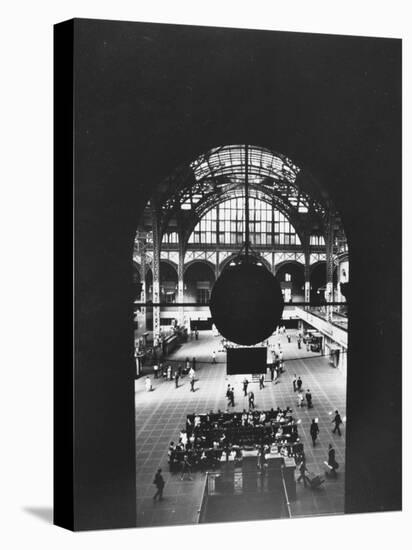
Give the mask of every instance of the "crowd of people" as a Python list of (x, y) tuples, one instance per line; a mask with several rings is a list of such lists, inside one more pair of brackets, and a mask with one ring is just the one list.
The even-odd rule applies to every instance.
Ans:
[(292, 380), (293, 389), (294, 393), (297, 392), (297, 406), (301, 408), (305, 405), (305, 401), (308, 408), (313, 408), (312, 394), (309, 388), (305, 392), (302, 388), (303, 382), (300, 376), (298, 378), (295, 373)]
[[(299, 422), (293, 417), (291, 408), (263, 410), (256, 409), (254, 392), (251, 390), (250, 381), (245, 377), (241, 383), (243, 397), (247, 398), (248, 408), (238, 412), (234, 410), (240, 394), (236, 396), (234, 385), (228, 384), (225, 391), (227, 402), (227, 411), (221, 411), (187, 415), (185, 428), (180, 432), (178, 439), (170, 443), (168, 453), (170, 472), (180, 472), (181, 479), (190, 478), (195, 468), (202, 471), (218, 468), (224, 461), (232, 460), (239, 465), (245, 451), (254, 449), (263, 459), (267, 453), (295, 458), (297, 467), (297, 481), (313, 487), (313, 480), (307, 468), (304, 447), (298, 433)], [(174, 381), (176, 388), (180, 387), (179, 380), (187, 375), (190, 381), (190, 391), (195, 391), (196, 372), (196, 358), (187, 358), (173, 366), (169, 363), (165, 365), (159, 364), (154, 366), (154, 378), (161, 377), (168, 381)], [(268, 370), (270, 377), (262, 374), (251, 381), (258, 382), (255, 391), (263, 390), (269, 382), (277, 383), (285, 370), (284, 356), (280, 339), (275, 344), (264, 343), (268, 348)], [(312, 393), (304, 384), (302, 377), (294, 374), (292, 378), (292, 386), (297, 408), (306, 407), (310, 409), (314, 408)], [(327, 476), (336, 477), (339, 466), (336, 460), (334, 447), (330, 442), (327, 459), (324, 463), (327, 467)], [(308, 427), (313, 446), (316, 446), (320, 430), (317, 418), (312, 420)], [(154, 480), (157, 490), (154, 499), (162, 499), (164, 482), (159, 469)], [(337, 409), (331, 421), (334, 425), (332, 430), (333, 434), (341, 435), (342, 419)], [(305, 334), (299, 332), (292, 338), (299, 348), (306, 343)], [(285, 334), (290, 345), (292, 337), (283, 326), (278, 328), (277, 335)], [(213, 364), (217, 362), (217, 351), (212, 351), (210, 361)], [(147, 376), (146, 389), (151, 390), (151, 379)]]
[(188, 415), (185, 429), (180, 432), (178, 443), (171, 442), (169, 449), (169, 465), (171, 471), (181, 470), (189, 464), (194, 468), (206, 468), (215, 467), (220, 463), (223, 453), (228, 460), (231, 453), (235, 460), (242, 460), (242, 449), (250, 449), (257, 448), (277, 453), (283, 456), (299, 458), (303, 453), (303, 445), (299, 438), (297, 421), (292, 417), (292, 410), (288, 407), (283, 410), (279, 408), (265, 411), (247, 410), (237, 413), (222, 412)]

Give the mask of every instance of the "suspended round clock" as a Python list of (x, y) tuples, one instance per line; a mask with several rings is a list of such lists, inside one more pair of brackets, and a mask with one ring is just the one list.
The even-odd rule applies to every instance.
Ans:
[(245, 241), (236, 258), (222, 273), (216, 282), (212, 290), (210, 302), (210, 309), (213, 321), (222, 336), (235, 343), (245, 345), (252, 345), (269, 338), (281, 321), (284, 303), (280, 285), (273, 275), (263, 264), (251, 249), (249, 235), (249, 194), (248, 171), (248, 146), (245, 145)]

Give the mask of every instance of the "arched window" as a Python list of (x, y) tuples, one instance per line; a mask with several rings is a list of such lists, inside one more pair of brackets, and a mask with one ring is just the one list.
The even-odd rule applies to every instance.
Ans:
[[(241, 245), (244, 241), (245, 226), (244, 221), (244, 197), (238, 197), (223, 202), (206, 213), (197, 224), (189, 239), (189, 244), (214, 244)], [(285, 216), (266, 202), (256, 198), (249, 198), (249, 205), (250, 216), (249, 225), (251, 246), (294, 245), (301, 245), (300, 239), (293, 227)]]

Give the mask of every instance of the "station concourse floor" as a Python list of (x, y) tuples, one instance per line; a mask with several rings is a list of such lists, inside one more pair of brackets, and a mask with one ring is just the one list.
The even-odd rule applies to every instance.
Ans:
[[(226, 376), (226, 353), (218, 352), (220, 337), (213, 336), (212, 331), (200, 331), (198, 340), (189, 340), (170, 356), (169, 360), (184, 361), (186, 357), (197, 357), (195, 393), (190, 391), (189, 377), (182, 377), (177, 389), (174, 382), (155, 379), (151, 374), (153, 389), (150, 393), (145, 390), (145, 375), (135, 381), (137, 498), (137, 527), (191, 524), (197, 523), (205, 482), (205, 474), (193, 471), (191, 480), (169, 472), (167, 451), (170, 441), (178, 441), (180, 432), (185, 426), (187, 414), (214, 411), (227, 409), (226, 389), (229, 382), (234, 388), (236, 405), (229, 410), (240, 411), (248, 408), (247, 398), (243, 396), (242, 385), (243, 375)], [(293, 339), (289, 344), (286, 335), (272, 336), (269, 343), (281, 342), (285, 364), (285, 371), (275, 384), (270, 381), (270, 375), (266, 376), (265, 388), (260, 391), (258, 382), (249, 384), (255, 395), (256, 410), (290, 406), (294, 417), (300, 419), (299, 436), (303, 442), (308, 470), (325, 478), (323, 485), (317, 490), (305, 487), (302, 482), (297, 483), (297, 500), (290, 503), (292, 517), (340, 514), (344, 513), (345, 423), (341, 428), (342, 436), (332, 433), (333, 412), (338, 409), (343, 419), (346, 414), (346, 379), (340, 371), (330, 366), (327, 357), (297, 347), (296, 331), (288, 330)], [(310, 389), (313, 397), (313, 409), (297, 408), (297, 395), (293, 392), (292, 379), (294, 373), (302, 378), (304, 390)], [(339, 466), (337, 480), (325, 476), (329, 442), (334, 445)], [(152, 498), (156, 490), (153, 480), (158, 468), (162, 468), (162, 473), (165, 480), (164, 500), (154, 502)], [(314, 449), (310, 437), (309, 428), (312, 418), (318, 418), (320, 433)], [(217, 364), (212, 364), (212, 350), (217, 352), (216, 356)], [(227, 521), (231, 521), (229, 510)]]

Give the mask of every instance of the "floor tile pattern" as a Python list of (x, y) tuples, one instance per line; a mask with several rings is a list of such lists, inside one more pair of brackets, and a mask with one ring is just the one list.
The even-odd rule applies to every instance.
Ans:
[[(136, 426), (137, 510), (137, 526), (153, 526), (197, 523), (206, 479), (204, 474), (194, 472), (191, 477), (181, 480), (180, 475), (168, 473), (167, 452), (170, 441), (177, 441), (180, 430), (184, 427), (187, 414), (227, 408), (226, 389), (229, 382), (235, 389), (235, 412), (247, 408), (247, 398), (243, 397), (241, 384), (244, 376), (226, 376), (225, 353), (217, 352), (217, 364), (212, 364), (212, 350), (219, 350), (219, 337), (213, 336), (211, 332), (200, 332), (199, 340), (191, 340), (176, 351), (170, 358), (172, 363), (196, 356), (197, 362), (195, 392), (190, 392), (189, 377), (182, 378), (177, 389), (174, 383), (151, 377), (154, 391), (146, 392), (144, 377), (135, 382)], [(341, 427), (343, 435), (331, 434), (333, 413), (337, 408), (343, 418), (346, 413), (346, 381), (340, 371), (330, 366), (327, 358), (297, 347), (295, 334), (289, 330), (293, 340), (289, 344), (285, 335), (273, 336), (270, 341), (274, 344), (281, 342), (286, 369), (276, 384), (271, 382), (269, 375), (264, 389), (260, 390), (258, 383), (251, 383), (249, 387), (253, 389), (257, 409), (291, 406), (295, 416), (301, 420), (299, 433), (304, 445), (308, 469), (325, 477), (328, 443), (332, 442), (336, 451), (336, 458), (340, 466), (337, 479), (326, 478), (325, 482), (318, 491), (297, 483), (297, 500), (290, 503), (292, 517), (344, 513), (344, 480), (345, 426)], [(296, 408), (296, 395), (293, 391), (292, 378), (294, 374), (301, 376), (304, 390), (310, 388), (313, 398), (313, 410)], [(166, 482), (163, 502), (153, 501), (155, 489), (153, 482), (154, 474), (160, 466)], [(319, 418), (320, 433), (317, 445), (313, 448), (309, 432), (311, 418)]]

